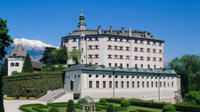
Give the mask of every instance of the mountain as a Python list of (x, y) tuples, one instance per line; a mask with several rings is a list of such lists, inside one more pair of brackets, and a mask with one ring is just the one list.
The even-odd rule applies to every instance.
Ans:
[(41, 42), (43, 41), (37, 40), (30, 40), (23, 38), (16, 38), (18, 39), (14, 39), (14, 41), (12, 45), (6, 49), (7, 53), (8, 56), (16, 46), (17, 44), (21, 44), (23, 47), (28, 53), (31, 57), (32, 61), (38, 61), (42, 56), (43, 52), (46, 46), (47, 47), (53, 47), (58, 48), (58, 47), (48, 44)]

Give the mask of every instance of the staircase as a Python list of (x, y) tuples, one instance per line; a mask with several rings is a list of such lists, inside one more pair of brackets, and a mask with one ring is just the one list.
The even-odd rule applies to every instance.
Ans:
[(66, 93), (65, 92), (63, 89), (62, 87), (62, 89), (50, 90), (47, 92), (47, 94), (38, 99), (39, 101), (46, 102), (52, 102), (53, 101), (60, 96), (61, 96)]

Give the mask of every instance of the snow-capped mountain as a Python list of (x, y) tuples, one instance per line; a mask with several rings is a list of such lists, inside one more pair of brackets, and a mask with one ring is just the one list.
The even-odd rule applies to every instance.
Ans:
[(46, 46), (47, 47), (53, 47), (57, 48), (58, 47), (48, 44), (41, 42), (43, 41), (37, 40), (31, 40), (23, 38), (16, 38), (11, 46), (7, 48), (7, 54), (9, 55), (16, 46), (17, 44), (21, 44), (26, 51), (27, 51), (30, 56), (31, 56), (32, 60), (37, 61), (42, 57), (43, 52)]

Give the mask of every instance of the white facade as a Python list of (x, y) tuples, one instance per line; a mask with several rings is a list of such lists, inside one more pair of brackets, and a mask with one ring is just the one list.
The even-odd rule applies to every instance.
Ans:
[(22, 57), (17, 57), (19, 58), (15, 57), (17, 58), (12, 57), (10, 58), (8, 58), (8, 76), (12, 75), (12, 73), (13, 71), (22, 72), (23, 65), (24, 61), (24, 58)]
[(175, 103), (178, 100), (175, 98), (180, 98), (180, 79), (178, 75), (175, 74), (177, 73), (166, 71), (168, 70), (158, 73), (159, 69), (157, 72), (151, 72), (148, 70), (144, 70), (148, 72), (145, 73), (140, 70), (136, 71), (133, 72), (132, 70), (128, 71), (121, 70), (104, 70), (104, 68), (100, 69), (82, 69), (70, 70), (66, 71), (65, 80), (65, 85), (64, 90), (79, 96), (78, 98), (82, 98), (86, 96), (89, 96), (95, 99), (105, 98), (104, 97), (108, 98), (112, 97), (117, 98), (125, 97), (126, 98), (134, 98), (147, 100), (162, 101)]
[[(99, 38), (92, 36), (93, 37), (89, 37), (91, 36), (87, 37), (87, 40), (83, 39), (73, 38), (69, 39), (69, 41), (63, 44), (69, 49), (67, 50), (71, 51), (75, 48), (78, 49), (83, 50), (82, 60), (81, 63), (83, 64), (87, 64), (92, 63), (98, 65), (104, 65), (108, 67), (113, 67), (120, 66), (130, 68), (128, 67), (147, 68), (162, 68), (164, 67), (163, 56), (163, 48), (164, 44), (163, 43), (146, 40), (128, 39), (122, 38), (124, 37), (118, 38), (104, 36)], [(71, 59), (68, 63), (71, 64), (73, 63)]]
[[(109, 30), (102, 30), (100, 25), (97, 29), (89, 30), (91, 29), (86, 29), (85, 19), (83, 14), (81, 14), (79, 19), (78, 28), (79, 29), (75, 30), (71, 33), (70, 33), (66, 36), (62, 37), (61, 44), (61, 45), (65, 45), (68, 49), (70, 52), (74, 49), (78, 49), (83, 51), (82, 57), (81, 60), (81, 64), (87, 64), (92, 63), (96, 65), (104, 65), (108, 67), (115, 67), (119, 66), (127, 68), (131, 67), (140, 68), (153, 68), (151, 69), (160, 68), (164, 68), (164, 41), (157, 38), (153, 36), (150, 32), (144, 31), (138, 31), (136, 30), (132, 31), (131, 29), (127, 30), (125, 30), (123, 26), (120, 30), (112, 30), (112, 26), (111, 25)], [(67, 64), (73, 64), (73, 60), (69, 60)]]

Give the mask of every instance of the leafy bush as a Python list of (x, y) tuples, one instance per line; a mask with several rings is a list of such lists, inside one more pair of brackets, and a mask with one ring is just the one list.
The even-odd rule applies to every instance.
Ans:
[(67, 111), (65, 112), (75, 112), (74, 104), (73, 100), (69, 100), (67, 107)]
[(67, 107), (65, 106), (69, 103), (65, 102), (61, 102), (57, 103), (47, 103), (48, 106), (59, 107)]
[(58, 65), (57, 67), (54, 65), (45, 65), (47, 66), (43, 66), (41, 72), (61, 72), (59, 73), (64, 72), (62, 71), (66, 68), (62, 66), (64, 65)]
[(107, 109), (106, 107), (106, 112), (114, 112), (115, 110), (114, 111), (114, 106), (110, 104), (111, 105), (108, 105)]
[(63, 87), (63, 85), (62, 77), (61, 73), (46, 72), (44, 73), (38, 72), (40, 73), (28, 73), (16, 76), (8, 76), (4, 77), (3, 82), (4, 80), (3, 93), (3, 94), (8, 96), (9, 97), (35, 97), (37, 98), (46, 94), (48, 90), (51, 90), (61, 88)]
[(122, 100), (121, 103), (121, 107), (129, 107), (130, 105), (130, 101), (128, 100)]
[(163, 107), (163, 112), (176, 112), (176, 109), (174, 105), (170, 104), (166, 105)]
[(50, 112), (59, 112), (57, 108), (55, 107), (51, 107), (49, 111)]
[(102, 98), (98, 101), (102, 104), (105, 104), (106, 102), (106, 98)]
[(87, 103), (89, 102), (85, 99), (79, 99), (78, 102), (79, 105), (83, 103)]
[(192, 104), (200, 104), (200, 92), (196, 91), (190, 91), (190, 92), (185, 94), (184, 101), (185, 101)]

